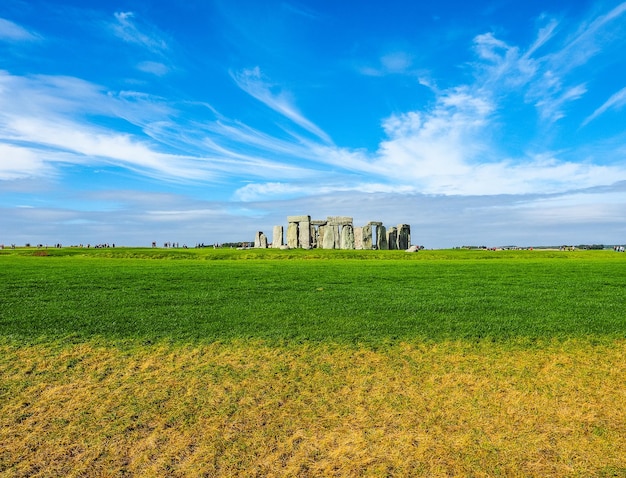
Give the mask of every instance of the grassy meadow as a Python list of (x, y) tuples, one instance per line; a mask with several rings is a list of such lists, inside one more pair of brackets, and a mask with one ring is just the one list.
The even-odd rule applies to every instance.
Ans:
[(414, 254), (395, 251), (311, 251), (180, 249), (34, 249), (0, 250), (0, 476), (618, 476), (626, 476), (626, 255), (607, 251), (424, 251)]

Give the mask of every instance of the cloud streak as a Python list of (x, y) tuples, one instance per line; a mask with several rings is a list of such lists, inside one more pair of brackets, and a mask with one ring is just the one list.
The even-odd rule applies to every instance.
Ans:
[(292, 121), (296, 124), (317, 137), (326, 143), (332, 143), (330, 137), (316, 125), (300, 113), (293, 103), (288, 92), (280, 90), (275, 93), (277, 86), (270, 83), (263, 76), (259, 67), (255, 67), (251, 69), (247, 69), (234, 73), (230, 73), (238, 87), (273, 110), (279, 113)]
[(36, 41), (40, 39), (39, 35), (36, 34), (13, 22), (4, 18), (0, 18), (0, 41), (2, 40), (10, 42), (29, 42)]
[(625, 87), (614, 94), (602, 105), (598, 108), (588, 117), (583, 121), (582, 126), (585, 126), (603, 114), (607, 111), (611, 109), (619, 110), (626, 105), (626, 87)]
[(137, 45), (153, 53), (159, 54), (163, 54), (169, 50), (168, 42), (160, 32), (154, 27), (146, 25), (138, 25), (134, 12), (116, 12), (114, 15), (116, 21), (111, 23), (111, 27), (114, 34), (119, 38), (128, 43)]

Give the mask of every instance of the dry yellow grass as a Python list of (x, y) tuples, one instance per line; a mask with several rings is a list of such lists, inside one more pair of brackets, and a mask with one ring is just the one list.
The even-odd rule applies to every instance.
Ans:
[(243, 342), (203, 345), (107, 343), (95, 341), (71, 345), (0, 345), (0, 474), (13, 477), (84, 476), (548, 476), (626, 476), (626, 340), (594, 344), (590, 339), (532, 345), (457, 342), (395, 345), (376, 350), (335, 345), (270, 346)]

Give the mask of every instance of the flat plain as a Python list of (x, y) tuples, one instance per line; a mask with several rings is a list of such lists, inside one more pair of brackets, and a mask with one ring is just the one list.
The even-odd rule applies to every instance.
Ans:
[(626, 476), (626, 297), (626, 255), (607, 251), (423, 251), (413, 254), (397, 251), (311, 251), (180, 249), (63, 249), (0, 250), (0, 473), (17, 476)]

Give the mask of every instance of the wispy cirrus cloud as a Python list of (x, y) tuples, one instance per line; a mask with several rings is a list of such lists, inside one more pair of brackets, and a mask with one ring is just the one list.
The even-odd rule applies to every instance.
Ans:
[(387, 53), (381, 56), (378, 60), (378, 64), (361, 66), (357, 68), (360, 73), (366, 76), (381, 77), (388, 75), (400, 74), (417, 75), (417, 72), (413, 71), (413, 55), (407, 52), (398, 50)]
[(603, 114), (607, 111), (611, 109), (619, 110), (626, 105), (626, 87), (625, 87), (614, 94), (603, 104), (598, 108), (589, 116), (583, 121), (582, 126), (585, 126), (589, 123)]
[(0, 143), (0, 180), (13, 180), (27, 177), (48, 176), (53, 173), (53, 168), (43, 159), (41, 154), (37, 154), (35, 150), (14, 145)]
[(294, 104), (294, 102), (289, 93), (278, 86), (268, 81), (263, 75), (258, 66), (251, 69), (247, 69), (230, 74), (238, 87), (250, 95), (260, 101), (273, 110), (279, 113), (307, 131), (313, 134), (326, 143), (332, 143), (331, 137), (302, 114)]
[(137, 69), (141, 71), (155, 75), (161, 77), (166, 75), (170, 72), (170, 68), (162, 62), (148, 61), (142, 61), (137, 65)]
[(0, 17), (0, 40), (12, 42), (25, 42), (36, 41), (42, 39), (39, 35), (9, 20)]
[(137, 45), (153, 53), (162, 54), (169, 50), (169, 45), (164, 34), (155, 27), (147, 24), (138, 22), (133, 12), (116, 12), (114, 15), (115, 21), (110, 24), (113, 33), (119, 38), (128, 43)]
[(582, 22), (574, 32), (565, 38), (562, 48), (553, 53), (545, 56), (551, 68), (568, 72), (588, 62), (591, 58), (600, 53), (606, 45), (616, 41), (623, 41), (623, 34), (626, 29), (623, 21), (619, 21), (626, 13), (626, 2), (622, 2), (606, 13), (601, 14)]
[[(0, 71), (0, 103), (4, 106), (0, 113), (0, 180), (48, 176), (64, 164), (75, 164), (93, 167), (100, 165), (114, 165), (165, 181), (217, 181), (246, 172), (248, 177), (261, 179), (274, 178), (291, 179), (308, 175), (306, 167), (292, 165), (284, 161), (284, 157), (306, 152), (303, 145), (291, 144), (225, 118), (203, 124), (181, 121), (181, 112), (161, 98), (134, 91), (111, 92), (99, 86), (77, 78), (46, 76), (21, 77)], [(144, 134), (122, 133), (93, 124), (87, 119), (94, 116), (105, 117), (140, 127)]]

